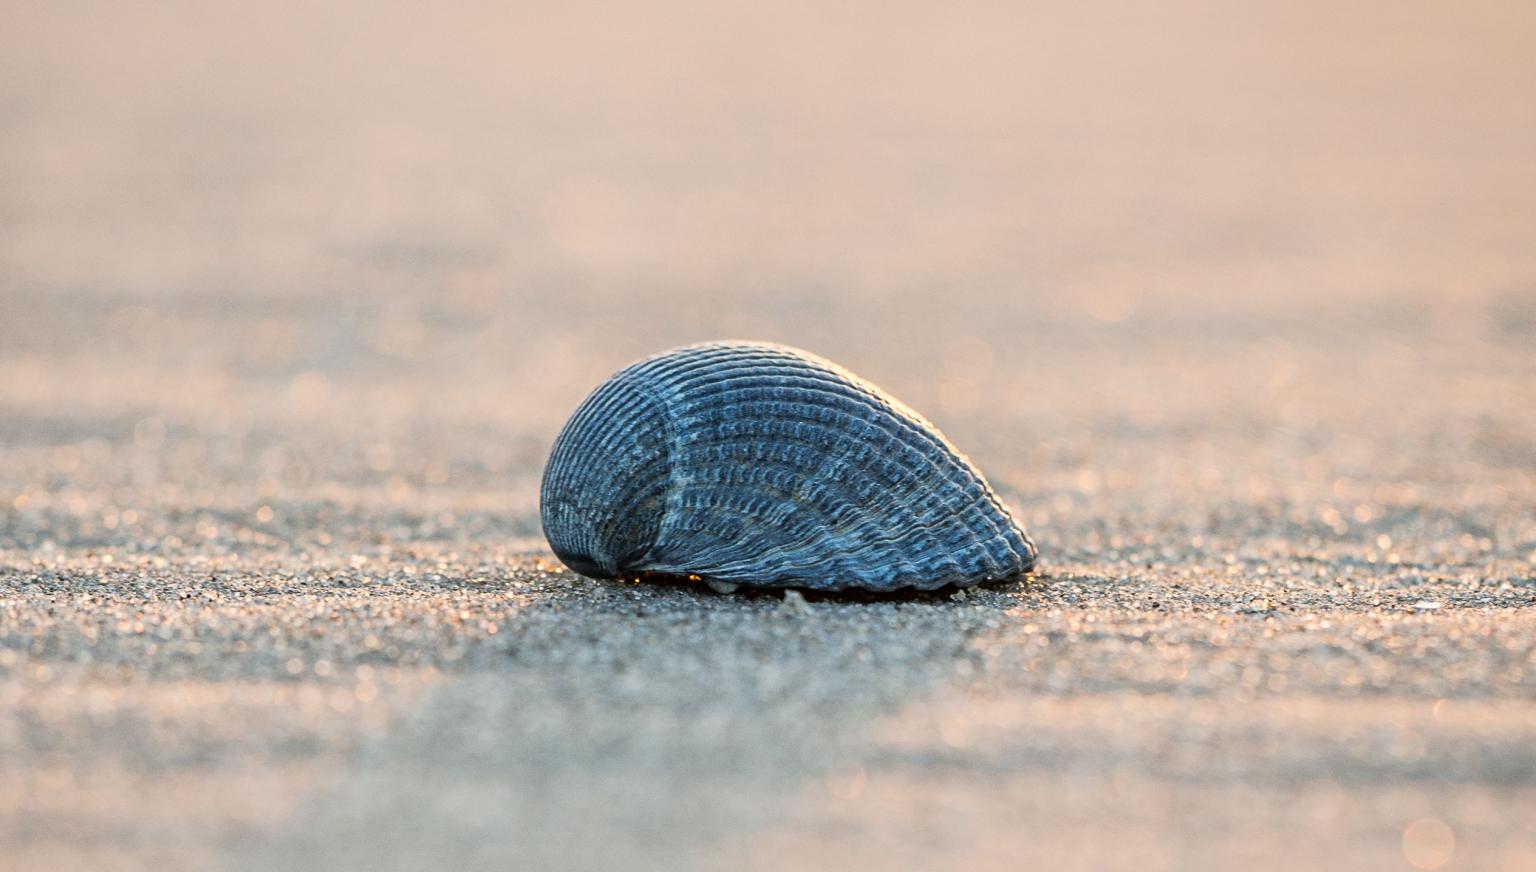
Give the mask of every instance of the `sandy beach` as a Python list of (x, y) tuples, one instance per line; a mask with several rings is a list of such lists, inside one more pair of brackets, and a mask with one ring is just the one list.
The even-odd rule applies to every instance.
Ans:
[[(95, 3), (22, 9), (0, 37), (0, 870), (615, 869), (1536, 869), (1536, 91), (1536, 16), (1522, 3), (1291, 5), (1283, 11), (1181, 1), (1170, 7), (752, 9), (387, 4), (286, 16), (207, 4), (130, 11)], [(1039, 575), (1024, 583), (910, 598), (792, 600), (580, 578), (559, 566), (538, 531), (538, 475), (556, 431), (589, 390), (622, 364), (678, 344), (728, 336), (791, 343), (837, 360), (930, 417), (977, 463), (1042, 548)]]

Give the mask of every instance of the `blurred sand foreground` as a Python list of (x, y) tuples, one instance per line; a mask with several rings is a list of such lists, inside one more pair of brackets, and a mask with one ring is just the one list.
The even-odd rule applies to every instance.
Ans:
[[(272, 4), (7, 3), (0, 28), (0, 869), (1147, 869), (1536, 869), (1536, 63), (1536, 7), (1528, 3), (630, 4)], [(984, 469), (1043, 546), (1037, 581), (950, 598), (810, 604), (581, 580), (555, 566), (537, 531), (537, 477), (554, 432), (593, 384), (629, 360), (677, 344), (729, 335), (789, 342), (835, 358), (932, 417)]]

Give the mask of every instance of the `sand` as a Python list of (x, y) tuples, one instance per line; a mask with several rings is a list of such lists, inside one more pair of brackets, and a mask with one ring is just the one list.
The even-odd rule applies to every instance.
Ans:
[[(1283, 14), (1185, 3), (1146, 14), (1093, 3), (1077, 12), (875, 10), (648, 14), (393, 7), (389, 15), (247, 16), (209, 6), (119, 21), (108, 8), (31, 10), (0, 41), (0, 867), (7, 870), (560, 869), (1534, 869), (1536, 856), (1536, 161), (1527, 4), (1292, 6)], [(1036, 579), (959, 594), (870, 600), (715, 594), (699, 588), (591, 581), (561, 570), (537, 531), (537, 480), (553, 434), (592, 385), (636, 356), (722, 336), (788, 342), (836, 359), (928, 415), (978, 463), (1042, 547)]]

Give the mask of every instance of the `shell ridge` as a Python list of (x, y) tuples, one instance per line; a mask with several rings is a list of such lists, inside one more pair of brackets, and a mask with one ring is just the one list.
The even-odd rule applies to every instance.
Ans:
[[(951, 470), (931, 463), (925, 468), (897, 463), (905, 474), (903, 481), (884, 481), (888, 487), (903, 491), (910, 491), (911, 500), (892, 500), (898, 506), (914, 505), (954, 513), (957, 498), (946, 498), (941, 485), (963, 486), (964, 481), (957, 481), (944, 474)], [(739, 441), (741, 437), (720, 437), (706, 442), (702, 439), (687, 446), (690, 459), (697, 460), (698, 456), (713, 447)], [(868, 523), (864, 519), (854, 518), (851, 524), (829, 517), (822, 539), (838, 539), (852, 526)], [(812, 475), (812, 480), (829, 480), (825, 464), (813, 472), (803, 467), (783, 465), (785, 471)], [(954, 519), (940, 516), (933, 522), (925, 524), (908, 524), (909, 528), (922, 530), (939, 529)], [(825, 446), (818, 442), (791, 437), (775, 435), (780, 439), (802, 445), (811, 450), (824, 450)], [(804, 506), (799, 493), (785, 492), (785, 498)], [(839, 458), (833, 462), (842, 462), (861, 471), (869, 471), (867, 467)], [(900, 541), (899, 535), (894, 534), (880, 537), (883, 541)], [(771, 464), (770, 459), (754, 458), (752, 462), (760, 464)], [(828, 427), (827, 431), (839, 436), (843, 432)], [(717, 459), (718, 463), (729, 463), (723, 459)], [(942, 477), (935, 481), (935, 472)], [(975, 496), (969, 493), (960, 496)]]
[[(919, 456), (926, 462), (921, 466), (902, 462), (903, 468), (917, 478), (921, 472), (937, 469), (955, 469), (958, 465), (950, 463), (941, 464), (933, 457), (938, 452), (922, 452), (910, 450), (904, 453), (906, 457)], [(829, 422), (809, 417), (797, 418), (781, 418), (786, 424), (799, 424), (844, 440), (848, 435), (845, 428), (836, 426)], [(697, 450), (732, 441), (740, 437), (729, 434), (694, 437), (686, 443), (689, 450)], [(868, 422), (860, 417), (843, 413), (844, 417), (866, 423), (872, 423), (874, 429), (884, 437), (886, 442), (895, 443), (907, 433), (907, 429), (893, 430), (877, 422)], [(789, 434), (774, 433), (775, 438), (786, 438), (814, 448), (825, 450), (826, 445), (798, 438)], [(712, 423), (711, 419), (702, 419), (698, 416), (682, 416), (682, 425)]]
[[(902, 502), (899, 509), (909, 518), (918, 518), (923, 510), (936, 508), (950, 514), (929, 524), (918, 523), (916, 528), (920, 531), (940, 529), (944, 521), (952, 520), (964, 507), (960, 500), (966, 497), (974, 499), (975, 480), (963, 477), (958, 480), (952, 477), (957, 467), (950, 456), (941, 451), (916, 451), (907, 453), (925, 460), (927, 471), (937, 473), (937, 476), (919, 476), (916, 483), (919, 490), (912, 495), (913, 499), (910, 503)], [(842, 452), (829, 452), (819, 475), (827, 475), (827, 466), (843, 459)], [(996, 521), (983, 513), (984, 522), (991, 527), (994, 535), (1000, 532)], [(992, 570), (993, 562), (989, 556), (982, 558), (988, 570)], [(913, 430), (908, 422), (903, 421), (903, 431)], [(855, 552), (862, 552), (876, 546), (872, 544)], [(906, 465), (906, 471), (914, 473), (918, 470)], [(982, 539), (970, 530), (973, 540)], [(890, 536), (891, 541), (899, 541), (899, 536)]]
[[(708, 491), (690, 495), (689, 483), (675, 489), (674, 498), (668, 503), (668, 516), (652, 554), (661, 558), (701, 532), (684, 519), (694, 515), (740, 514), (744, 518), (761, 526), (763, 512), (739, 510), (714, 499), (705, 500)], [(797, 550), (808, 550), (825, 539), (832, 520), (817, 503), (808, 503), (795, 499), (799, 495), (792, 491), (778, 489), (764, 483), (754, 483), (755, 488), (766, 495), (779, 497), (778, 505), (793, 504), (795, 513), (811, 516), (811, 523), (796, 524), (808, 528), (808, 532), (796, 540)], [(700, 554), (698, 565), (689, 569), (713, 574), (726, 564), (739, 561), (722, 561), (712, 566), (706, 566), (707, 554)], [(763, 528), (762, 533), (785, 529), (788, 525), (781, 523), (771, 528)], [(753, 555), (751, 559), (766, 563), (762, 552)], [(780, 467), (788, 472), (801, 473), (801, 468)], [(708, 481), (704, 485), (716, 485), (722, 482)], [(666, 559), (667, 563), (676, 565), (677, 561)]]
[[(652, 492), (660, 479), (633, 475), (660, 465), (664, 473), (670, 463), (670, 442), (664, 436), (659, 442), (642, 427), (633, 427), (637, 418), (643, 424), (646, 412), (659, 413), (643, 379), (635, 379), (626, 369), (591, 392), (558, 436), (541, 487), (541, 520), (546, 537), (564, 562), (585, 562), (610, 574), (618, 572), (633, 550), (654, 540), (654, 531), (646, 514), (615, 510), (612, 504), (627, 496), (638, 499)], [(595, 458), (610, 457), (626, 443), (621, 455), (635, 457), (639, 462), (621, 470), (621, 464), (595, 462)]]
[[(704, 560), (686, 565), (668, 560), (669, 565), (681, 567), (687, 572), (701, 574), (721, 580), (737, 580), (751, 575), (750, 567), (756, 564), (773, 565), (776, 561), (766, 559), (764, 554), (754, 554), (746, 558), (706, 566)], [(815, 554), (807, 553), (806, 559), (813, 562), (803, 565), (789, 561), (777, 561), (779, 568), (773, 577), (808, 580), (817, 577), (825, 577), (831, 573), (813, 571), (827, 559)], [(868, 583), (888, 583), (908, 578), (903, 572), (873, 572), (855, 571), (848, 574)], [(709, 507), (714, 513), (739, 515), (746, 523), (759, 520), (757, 512), (719, 505)], [(954, 570), (949, 575), (963, 573), (967, 568), (951, 557), (945, 563)], [(900, 543), (900, 536), (885, 538), (880, 544), (893, 545)], [(926, 578), (929, 574), (914, 568), (913, 577)], [(937, 519), (931, 526), (942, 526), (947, 519)], [(999, 536), (985, 541), (1007, 542)], [(796, 549), (787, 553), (800, 553), (810, 549)], [(849, 551), (849, 558), (859, 552)], [(780, 548), (777, 553), (785, 553), (786, 549)], [(721, 540), (725, 546), (733, 543)]]
[(594, 390), (560, 431), (541, 485), (541, 517), (546, 535), (562, 560), (584, 575), (644, 570), (705, 575), (718, 580), (773, 586), (800, 585), (824, 589), (962, 586), (1016, 575), (1034, 567), (1036, 545), (977, 468), (926, 418), (876, 385), (820, 356), (773, 343), (709, 342), (664, 352), (629, 365)]
[[(745, 368), (745, 363), (758, 356), (785, 361), (784, 369), (803, 370), (808, 363), (818, 379), (828, 384), (837, 397), (855, 401), (900, 422), (902, 434), (916, 436), (935, 450), (931, 452), (920, 452), (931, 468), (939, 465), (932, 455), (946, 455), (944, 468), (958, 468), (993, 504), (997, 514), (986, 519), (993, 535), (1007, 536), (1013, 531), (1016, 538), (1027, 541), (1015, 519), (995, 497), (974, 466), (929, 420), (881, 388), (835, 363), (812, 353), (764, 343), (743, 343), (753, 349), (769, 352), (761, 355), (739, 354), (742, 362), (732, 369)], [(745, 381), (769, 381), (768, 377), (758, 373), (721, 375), (709, 384), (711, 388), (735, 379)], [(897, 436), (882, 424), (877, 413), (864, 421), (892, 436)], [(795, 372), (791, 379), (812, 378), (801, 372)], [(720, 345), (711, 343), (703, 347), (718, 349)], [(952, 508), (946, 499), (945, 508)], [(1006, 565), (994, 568), (1006, 570)]]
[[(791, 565), (814, 563), (824, 565), (830, 561), (825, 557), (810, 558), (813, 552), (825, 553), (827, 549), (819, 548), (846, 526), (840, 516), (855, 506), (848, 500), (830, 501), (824, 496), (815, 500), (806, 500), (804, 491), (775, 486), (771, 481), (752, 481), (752, 487), (773, 501), (772, 507), (763, 512), (761, 505), (748, 515), (759, 527), (749, 538), (755, 541), (776, 530), (797, 529), (801, 531), (794, 540), (775, 544), (765, 542), (762, 550), (741, 549), (754, 556), (747, 559), (726, 560), (707, 566), (702, 562), (694, 568), (714, 574), (738, 574), (754, 563), (763, 567), (780, 563), (775, 572), (795, 571)], [(759, 434), (724, 435), (713, 434), (708, 440), (696, 440), (685, 448), (684, 462), (698, 462), (707, 457), (717, 465), (710, 479), (700, 482), (707, 490), (697, 495), (700, 505), (674, 505), (675, 518), (683, 511), (722, 513), (735, 510), (708, 497), (708, 489), (722, 484), (738, 484), (732, 470), (749, 461), (756, 468), (776, 469), (789, 476), (810, 480), (811, 469), (769, 456), (755, 456), (748, 461), (709, 456), (712, 449), (738, 442), (750, 447), (760, 443)], [(826, 448), (821, 442), (777, 435), (775, 439), (801, 445), (810, 452), (822, 453)], [(679, 524), (675, 523), (668, 527), (659, 541), (670, 550), (678, 545)], [(762, 516), (786, 515), (769, 528), (763, 529)], [(847, 558), (834, 549), (835, 564), (847, 563)], [(802, 518), (797, 524), (784, 523), (790, 517)], [(838, 565), (839, 572), (848, 572), (848, 567)]]
[[(992, 506), (994, 513), (981, 513), (994, 535), (1006, 535), (1008, 531), (1020, 529), (1015, 520), (1000, 506), (988, 484), (966, 455), (961, 452), (928, 420), (886, 392), (871, 384), (866, 389), (872, 389), (879, 402), (890, 404), (895, 417), (931, 447), (936, 449), (935, 454), (944, 458), (946, 469), (956, 470), (968, 485), (967, 492), (979, 492)], [(989, 556), (987, 560), (989, 567), (993, 564)]]
[[(935, 532), (948, 528), (951, 523), (951, 519), (941, 518), (931, 522), (900, 530), (893, 534), (880, 536), (860, 547), (849, 552), (851, 558), (875, 554), (883, 550), (899, 553), (899, 547), (910, 534)], [(972, 547), (967, 549), (973, 558), (982, 558), (984, 572), (991, 572), (1007, 568), (998, 565), (991, 558), (993, 544), (1009, 545), (1007, 538), (1000, 533), (986, 538), (972, 535)], [(959, 569), (966, 569), (959, 556), (946, 558), (946, 562)]]
[(647, 396), (656, 410), (664, 434), (661, 441), (665, 455), (664, 465), (665, 471), (661, 497), (662, 513), (655, 526), (655, 530), (651, 540), (640, 554), (626, 561), (620, 568), (630, 570), (644, 564), (660, 540), (669, 512), (672, 495), (676, 489), (675, 432), (671, 416), (671, 405), (667, 398), (657, 395), (652, 384), (639, 380), (636, 385), (637, 391)]
[[(911, 489), (917, 509), (940, 509), (949, 514), (965, 514), (959, 510), (966, 499), (974, 500), (985, 485), (953, 458), (959, 454), (947, 442), (936, 440), (913, 421), (902, 420), (903, 404), (861, 379), (851, 386), (818, 374), (814, 380), (797, 372), (788, 378), (827, 386), (822, 392), (829, 400), (849, 405), (865, 414), (852, 414), (844, 408), (832, 411), (880, 432), (888, 444), (904, 445), (902, 437), (918, 437), (930, 451), (907, 450), (897, 462), (913, 483), (889, 483)], [(966, 523), (950, 524), (953, 518), (943, 518), (932, 522), (903, 524), (907, 531), (885, 531), (849, 552), (850, 558), (874, 554), (900, 544), (907, 537), (942, 530), (963, 530), (970, 541), (964, 548), (983, 571), (993, 574), (1006, 573), (1020, 560), (997, 561), (989, 544), (1000, 539), (1010, 545), (1007, 528), (1014, 526), (1011, 516), (981, 512), (979, 530)], [(704, 371), (684, 385), (698, 387), (699, 380), (709, 379), (701, 387), (715, 395), (729, 393), (732, 386), (747, 385), (771, 393), (781, 388), (773, 379), (734, 360), (726, 373)], [(827, 449), (847, 435), (844, 430), (812, 419), (801, 423), (833, 432), (825, 445), (813, 444), (809, 446), (826, 452), (817, 476), (825, 475), (828, 466), (843, 461), (847, 453)], [(802, 408), (809, 405), (764, 398), (738, 404), (732, 411), (760, 411), (781, 414), (786, 408)], [(734, 435), (708, 439), (700, 437), (689, 448), (733, 440)], [(835, 524), (829, 534), (818, 540), (838, 539), (849, 527)], [(920, 512), (909, 511), (906, 500), (892, 503), (915, 521)], [(794, 542), (795, 548), (776, 551), (795, 553), (817, 542)], [(696, 420), (684, 415), (687, 424), (713, 424), (712, 416)], [(859, 466), (866, 472), (874, 471), (871, 463)], [(750, 565), (750, 559), (734, 561), (736, 565)], [(702, 369), (696, 365), (678, 370)]]

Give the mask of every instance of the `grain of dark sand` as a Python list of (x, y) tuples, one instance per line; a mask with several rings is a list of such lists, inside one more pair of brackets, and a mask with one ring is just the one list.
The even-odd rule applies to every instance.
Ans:
[[(295, 16), (218, 7), (33, 6), (0, 31), (0, 868), (9, 870), (540, 869), (1536, 869), (1536, 141), (1529, 4), (1284, 4), (1282, 9), (1179, 3), (1025, 8), (650, 9), (349, 7)], [(618, 365), (677, 343), (732, 336), (791, 342), (836, 359), (930, 415), (985, 471), (1043, 547), (1037, 579), (955, 596), (807, 602), (581, 579), (556, 566), (537, 532), (537, 475), (555, 431), (588, 390)]]

